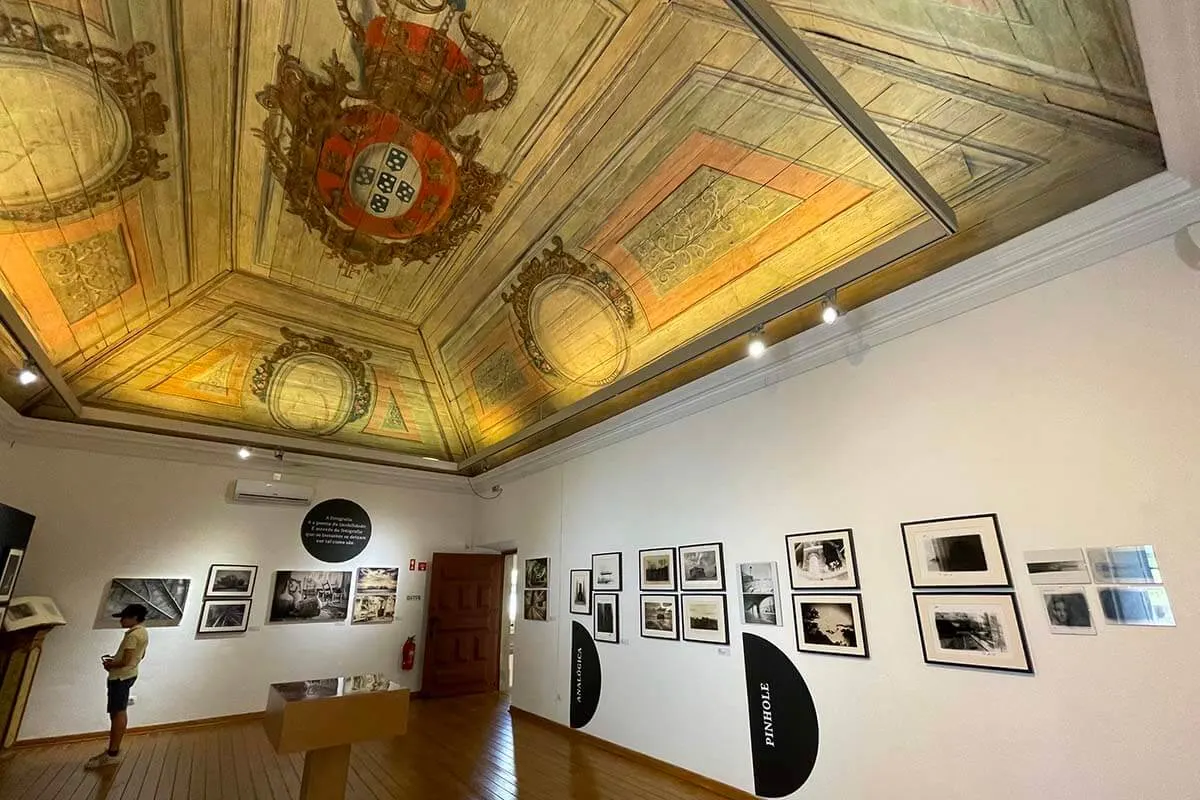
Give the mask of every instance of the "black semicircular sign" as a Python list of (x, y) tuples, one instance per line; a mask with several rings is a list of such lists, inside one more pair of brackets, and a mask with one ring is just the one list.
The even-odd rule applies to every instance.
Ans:
[(314, 506), (304, 518), (301, 529), (302, 546), (315, 558), (326, 563), (341, 563), (355, 558), (366, 548), (371, 536), (371, 521), (365, 509), (348, 499), (328, 499)]
[(601, 689), (601, 669), (599, 656), (594, 640), (586, 627), (577, 621), (573, 621), (572, 628), (570, 726), (575, 729), (582, 728), (590, 722), (598, 707)]
[(756, 794), (761, 797), (776, 798), (788, 796), (802, 787), (814, 769), (818, 752), (819, 732), (816, 708), (808, 687), (790, 658), (769, 641), (753, 634), (743, 633), (743, 646), (749, 707), (751, 745)]

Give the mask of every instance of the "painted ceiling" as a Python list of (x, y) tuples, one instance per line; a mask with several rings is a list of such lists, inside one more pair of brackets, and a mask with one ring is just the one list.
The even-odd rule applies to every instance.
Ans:
[[(292, 436), (299, 448), (321, 442), (461, 463), (758, 306), (880, 244), (924, 219), (918, 206), (719, 0), (218, 0), (0, 0), (0, 288), (84, 408), (83, 420), (150, 429), (200, 422), (218, 439), (237, 431)], [(845, 306), (869, 301), (1161, 170), (1162, 158), (1126, 0), (779, 0), (773, 5), (959, 215), (959, 234), (843, 289)], [(28, 416), (71, 417), (61, 397), (0, 375), (0, 396)], [(704, 358), (590, 414), (594, 421), (721, 365)], [(25, 360), (21, 346), (0, 328), (0, 374)]]

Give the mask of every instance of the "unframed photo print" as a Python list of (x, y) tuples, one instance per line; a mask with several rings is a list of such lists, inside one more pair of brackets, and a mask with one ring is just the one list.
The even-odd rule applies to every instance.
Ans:
[(1099, 593), (1101, 607), (1107, 624), (1141, 626), (1172, 627), (1176, 624), (1165, 587), (1099, 587)]
[(10, 548), (4, 559), (3, 568), (0, 574), (0, 603), (7, 603), (12, 597), (16, 581), (25, 551), (21, 548)]
[(548, 603), (547, 590), (543, 589), (536, 590), (526, 590), (524, 593), (524, 619), (534, 621), (547, 621), (548, 617)]
[(545, 589), (549, 587), (550, 558), (546, 557), (525, 560), (525, 589)]
[(1092, 583), (1087, 563), (1082, 549), (1054, 549), (1050, 550), (1028, 551), (1024, 553), (1024, 559), (1031, 582), (1036, 585), (1085, 584)]
[(1077, 586), (1046, 586), (1040, 589), (1051, 633), (1081, 635), (1095, 635), (1096, 631), (1085, 588)]
[(742, 624), (767, 625), (782, 625), (779, 607), (779, 599), (777, 570), (775, 562), (738, 563), (738, 573), (741, 591)]
[(1088, 548), (1087, 553), (1096, 583), (1160, 584), (1163, 582), (1154, 548), (1150, 545), (1138, 545), (1101, 548)]

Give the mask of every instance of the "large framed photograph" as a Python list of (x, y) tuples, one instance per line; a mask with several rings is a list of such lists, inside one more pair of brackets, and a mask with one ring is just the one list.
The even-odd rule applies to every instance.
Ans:
[(1165, 587), (1100, 587), (1098, 591), (1102, 610), (1107, 624), (1122, 625), (1171, 627), (1176, 624)]
[(792, 534), (785, 537), (788, 555), (790, 582), (793, 591), (836, 589), (859, 589), (859, 581), (852, 529), (833, 530)]
[(640, 595), (641, 615), (641, 635), (646, 638), (665, 639), (675, 640), (679, 639), (678, 609), (678, 597), (674, 595)]
[(549, 589), (550, 561), (549, 557), (525, 559), (525, 589)]
[(901, 525), (912, 587), (916, 589), (931, 588), (984, 588), (1011, 587), (1011, 580), (1002, 542), (998, 519), (995, 514), (907, 522)]
[(793, 600), (797, 647), (798, 651), (865, 658), (869, 657), (869, 653), (863, 616), (861, 594), (795, 594)]
[(1024, 552), (1024, 560), (1031, 582), (1035, 585), (1085, 584), (1091, 584), (1091, 579), (1083, 551), (1078, 548), (1031, 551)]
[(619, 643), (620, 639), (619, 602), (619, 595), (612, 593), (598, 593), (593, 595), (594, 615), (594, 639), (598, 642)]
[(684, 594), (681, 598), (682, 637), (685, 641), (725, 645), (729, 644), (728, 618), (726, 598), (724, 594)]
[(678, 551), (679, 558), (680, 586), (681, 590), (686, 592), (725, 591), (723, 548), (721, 543), (709, 543), (680, 547)]
[(215, 564), (210, 566), (205, 592), (205, 597), (222, 598), (250, 598), (253, 594), (258, 567), (250, 565), (229, 565)]
[(757, 562), (737, 564), (741, 593), (741, 611), (743, 624), (764, 625), (782, 625), (779, 603), (778, 578), (775, 562)]
[(350, 570), (340, 571), (281, 570), (277, 572), (269, 618), (271, 622), (297, 621), (312, 622), (345, 621), (348, 615), (352, 575)]
[(1086, 592), (1082, 586), (1043, 586), (1041, 592), (1051, 634), (1096, 635), (1096, 630)]
[(675, 591), (677, 587), (676, 564), (676, 552), (675, 547), (639, 550), (639, 587), (641, 591)]
[(592, 597), (591, 588), (592, 584), (591, 569), (570, 570), (570, 614), (592, 615)]
[(548, 591), (544, 589), (524, 590), (523, 619), (533, 621), (548, 621)]
[(1149, 545), (1088, 548), (1087, 553), (1097, 583), (1162, 584), (1162, 577), (1153, 547)]
[(1033, 673), (1028, 647), (1015, 597), (1012, 593), (935, 594), (913, 594), (926, 663), (1026, 673)]
[(592, 554), (592, 568), (593, 592), (618, 592), (622, 590), (622, 554), (619, 552)]
[(249, 624), (251, 599), (207, 599), (203, 601), (197, 630), (197, 634), (226, 634), (246, 632)]
[(16, 581), (25, 551), (21, 548), (10, 548), (4, 558), (2, 572), (0, 572), (0, 603), (6, 603), (10, 601), (13, 595)]

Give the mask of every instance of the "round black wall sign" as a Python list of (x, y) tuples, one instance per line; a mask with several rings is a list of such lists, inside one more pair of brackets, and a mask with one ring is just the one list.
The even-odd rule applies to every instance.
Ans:
[(314, 557), (324, 562), (335, 563), (345, 562), (357, 556), (366, 548), (371, 536), (371, 522), (367, 513), (361, 506), (347, 499), (331, 499), (319, 503), (308, 512), (302, 524), (301, 535), (303, 546)]

